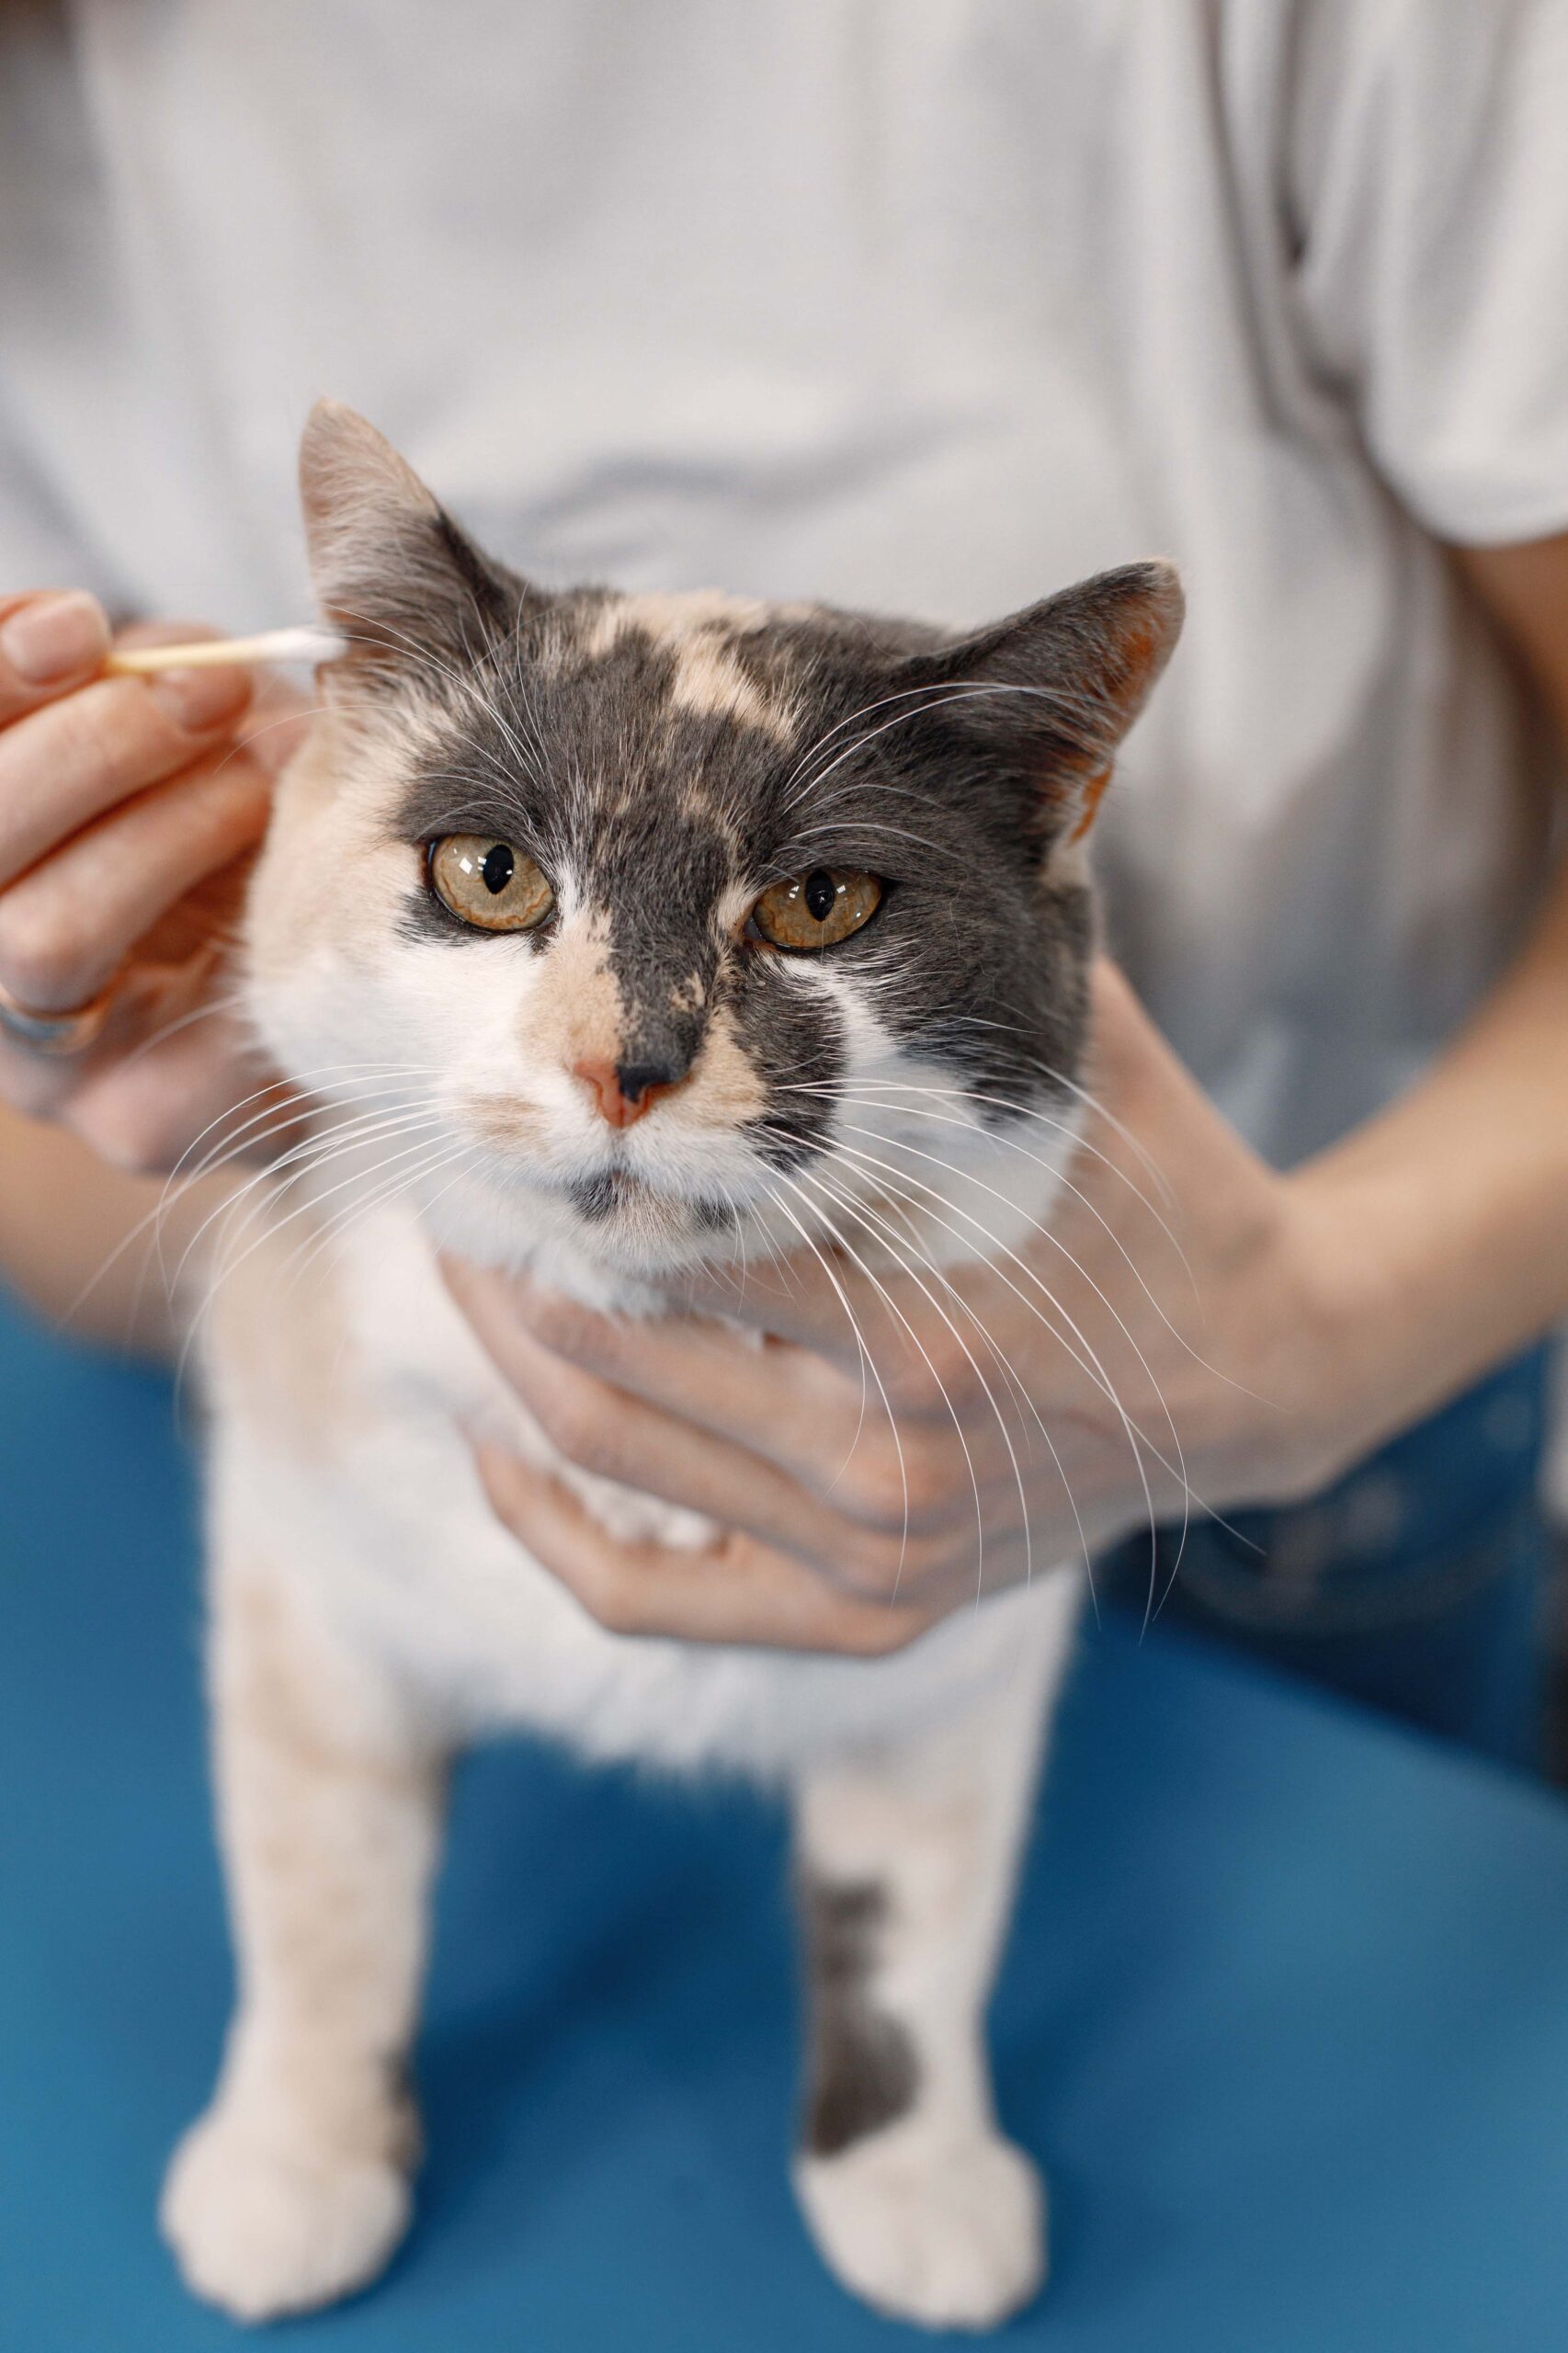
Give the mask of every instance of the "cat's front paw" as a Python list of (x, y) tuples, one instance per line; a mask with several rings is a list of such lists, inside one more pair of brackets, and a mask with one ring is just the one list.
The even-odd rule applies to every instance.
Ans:
[(930, 2327), (983, 2329), (996, 2325), (1033, 2298), (1045, 2274), (1045, 2196), (1038, 2172), (1022, 2152), (993, 2131), (941, 2135), (917, 2116), (869, 2137), (831, 2158), (804, 2156), (796, 2165), (796, 2188), (823, 2257), (845, 2286), (883, 2313)]
[(382, 2269), (407, 2226), (412, 2200), (403, 2170), (386, 2159), (293, 2154), (284, 2152), (248, 2128), (242, 2115), (219, 2104), (190, 2130), (175, 2153), (165, 2183), (159, 2221), (191, 2291), (244, 2322), (259, 2322), (317, 2308), (364, 2286)]

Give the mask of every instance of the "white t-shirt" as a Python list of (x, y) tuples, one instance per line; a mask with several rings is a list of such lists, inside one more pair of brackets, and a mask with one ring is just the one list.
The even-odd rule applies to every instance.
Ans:
[(1568, 0), (75, 0), (0, 12), (0, 582), (89, 581), (123, 607), (264, 626), (308, 610), (292, 487), (293, 447), (309, 400), (324, 389), (362, 407), (497, 550), (543, 578), (821, 597), (973, 623), (1124, 558), (1174, 554), (1188, 585), (1188, 637), (1126, 756), (1101, 840), (1114, 946), (1176, 1045), (1261, 1149), (1287, 1162), (1385, 1101), (1451, 1031), (1514, 945), (1543, 866), (1545, 782), (1500, 662), (1434, 542), (1527, 540), (1568, 526)]

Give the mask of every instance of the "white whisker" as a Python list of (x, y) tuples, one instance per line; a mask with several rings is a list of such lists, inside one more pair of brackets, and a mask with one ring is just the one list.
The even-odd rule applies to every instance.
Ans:
[[(909, 1526), (909, 1511), (907, 1471), (901, 1436), (887, 1392), (873, 1357), (865, 1340), (852, 1306), (835, 1270), (805, 1224), (801, 1222), (769, 1184), (776, 1207), (799, 1234), (819, 1264), (844, 1311), (858, 1348), (861, 1364), (874, 1381), (887, 1415), (900, 1468), (903, 1496), (903, 1528), (901, 1540), (899, 1577), (907, 1547)], [(794, 1190), (811, 1213), (821, 1216), (783, 1172), (775, 1170), (772, 1176)], [(830, 1494), (843, 1472), (842, 1467), (829, 1489)], [(862, 1392), (862, 1422), (864, 1408), (864, 1386)], [(860, 1433), (858, 1423), (856, 1437)]]
[[(1019, 1500), (1025, 1541), (1026, 1584), (1032, 1582), (1032, 1540), (1026, 1488), (1006, 1421), (979, 1364), (959, 1329), (922, 1278), (889, 1235), (885, 1222), (866, 1205), (858, 1205), (838, 1188), (830, 1187), (819, 1174), (802, 1172), (804, 1181), (825, 1192), (869, 1234), (881, 1233), (881, 1245), (909, 1279), (913, 1280), (958, 1343), (977, 1381), (997, 1423), (1008, 1456)], [(978, 1495), (978, 1483), (967, 1437), (954, 1416), (961, 1445)], [(983, 1522), (977, 1554), (976, 1603), (981, 1598), (983, 1561)], [(1002, 1353), (992, 1341), (996, 1355)]]
[[(882, 1282), (820, 1205), (808, 1204), (837, 1247), (871, 1285), (926, 1366), (947, 1407), (969, 1470), (975, 1506), (979, 1560), (976, 1575), (983, 1574), (984, 1515), (979, 1483), (965, 1433), (948, 1390), (920, 1337)], [(881, 1396), (896, 1448), (903, 1483), (903, 1522), (900, 1563), (892, 1591), (897, 1598), (908, 1541), (908, 1489), (902, 1435), (884, 1389)], [(792, 1179), (783, 1176), (782, 1179), (804, 1201), (805, 1196)]]
[[(1181, 1487), (1185, 1497), (1189, 1496), (1179, 1438), (1157, 1384), (1148, 1376), (1171, 1427), (1180, 1468), (1176, 1467), (1127, 1412), (1100, 1358), (1074, 1319), (1040, 1277), (977, 1220), (922, 1180), (903, 1176), (903, 1180), (953, 1211), (986, 1245), (985, 1256), (993, 1272), (1049, 1332), (1111, 1405), (1121, 1425), (1139, 1475), (1153, 1540), (1158, 1525), (1153, 1494), (1142, 1454), (1143, 1447)], [(1040, 1308), (1013, 1282), (997, 1261), (1004, 1256), (1016, 1265), (1065, 1324), (1076, 1347), (1069, 1345)], [(935, 1220), (974, 1254), (974, 1245), (947, 1220), (930, 1211)], [(840, 1147), (857, 1158), (886, 1166), (850, 1147)]]

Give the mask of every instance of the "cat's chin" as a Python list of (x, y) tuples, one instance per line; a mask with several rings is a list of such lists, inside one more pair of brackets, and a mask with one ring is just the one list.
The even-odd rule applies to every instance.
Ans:
[(688, 1201), (639, 1184), (615, 1186), (602, 1192), (586, 1184), (530, 1187), (526, 1194), (478, 1185), (453, 1188), (426, 1204), (423, 1221), (435, 1246), (510, 1272), (530, 1272), (553, 1286), (605, 1300), (706, 1265), (727, 1263), (736, 1255), (736, 1227), (728, 1205)]

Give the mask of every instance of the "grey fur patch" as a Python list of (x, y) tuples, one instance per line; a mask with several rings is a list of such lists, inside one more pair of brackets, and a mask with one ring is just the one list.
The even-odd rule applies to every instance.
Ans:
[(902, 2023), (877, 2007), (872, 1997), (880, 1936), (887, 1914), (887, 1893), (879, 1881), (830, 1882), (807, 1876), (800, 1892), (805, 1934), (809, 2020), (808, 2085), (803, 2128), (804, 2145), (812, 2155), (829, 2158), (894, 2121), (913, 2105), (919, 2086), (919, 2064), (913, 2039)]

